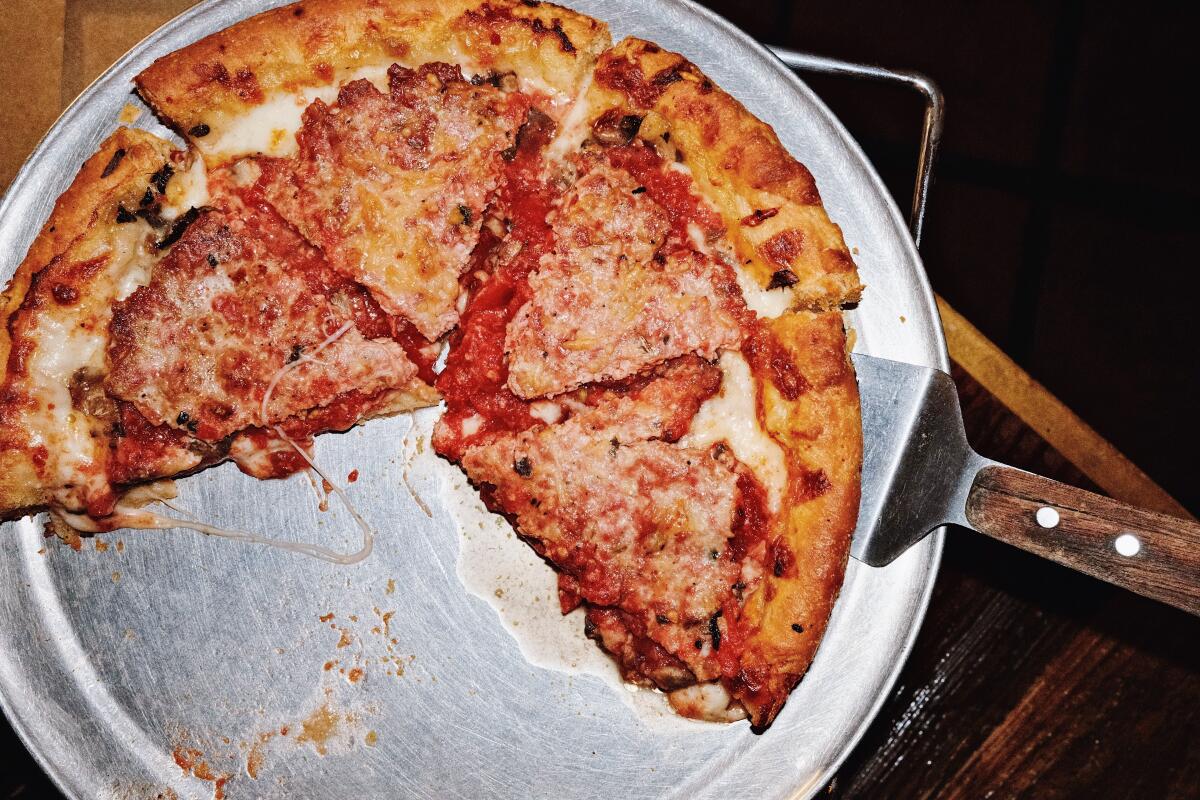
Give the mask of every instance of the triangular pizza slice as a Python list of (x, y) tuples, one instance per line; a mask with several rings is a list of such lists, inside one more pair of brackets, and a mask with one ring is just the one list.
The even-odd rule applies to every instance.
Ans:
[(431, 366), (438, 353), (403, 318), (384, 313), (365, 288), (337, 272), (268, 205), (215, 174), (208, 179), (168, 143), (142, 131), (120, 129), (103, 144), (62, 198), (9, 288), (5, 347), (7, 366), (0, 402), (0, 437), (4, 438), (5, 479), (0, 500), (7, 514), (47, 506), (85, 530), (111, 529), (129, 522), (122, 499), (133, 486), (232, 458), (250, 474), (273, 478), (309, 467), (306, 459), (272, 432), (276, 426), (303, 447), (317, 431), (346, 429), (361, 420), (437, 402)]

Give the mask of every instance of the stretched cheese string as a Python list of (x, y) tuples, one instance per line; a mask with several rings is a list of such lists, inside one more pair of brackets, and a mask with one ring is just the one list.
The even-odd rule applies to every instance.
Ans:
[[(260, 405), (260, 418), (261, 424), (265, 425), (268, 418), (268, 407), (270, 399), (279, 382), (287, 372), (303, 363), (316, 363), (325, 366), (333, 366), (325, 362), (321, 361), (314, 356), (346, 333), (353, 325), (353, 321), (347, 321), (315, 347), (311, 354), (302, 354), (296, 359), (287, 363), (275, 373), (268, 385)], [(322, 496), (315, 480), (310, 480), (310, 486), (317, 501), (318, 507), (323, 511), (327, 509), (327, 500)], [(287, 440), (289, 444), (299, 452), (294, 442)], [(331, 485), (318, 470), (313, 470)], [(308, 460), (303, 452), (301, 456)]]
[[(309, 454), (287, 435), (279, 425), (272, 425), (273, 429), (279, 437), (289, 444), (322, 479), (338, 497), (363, 533), (363, 545), (356, 553), (341, 558), (353, 559), (337, 563), (355, 563), (366, 558), (373, 549), (374, 531), (360, 514), (343, 489), (320, 468)], [(294, 361), (285, 364), (273, 377), (264, 394), (260, 410), (261, 424), (267, 425), (269, 400), (280, 379), (291, 369), (305, 361), (316, 361), (315, 356), (343, 335), (353, 327), (353, 322), (348, 320), (318, 344), (310, 354), (303, 354)]]
[[(226, 529), (196, 521), (174, 518), (143, 509), (127, 508), (118, 505), (111, 516), (105, 519), (112, 526), (133, 529), (158, 529), (183, 528), (222, 538), (254, 544), (260, 544), (306, 555), (325, 561), (345, 565), (350, 565), (360, 562), (369, 555), (373, 547), (373, 538), (368, 538), (361, 550), (348, 554), (339, 553), (320, 545), (271, 539), (257, 534), (233, 529)], [(100, 532), (111, 528), (99, 526), (88, 516), (55, 509), (55, 514), (72, 528), (84, 532)]]
[(284, 432), (280, 426), (273, 425), (276, 434), (293, 447), (310, 466), (329, 486), (342, 502), (359, 527), (363, 534), (363, 545), (357, 553), (344, 557), (352, 560), (340, 561), (338, 563), (355, 563), (366, 558), (373, 549), (374, 535), (373, 529), (359, 513), (343, 489), (327, 475), (305, 451)]
[[(373, 549), (374, 531), (358, 512), (346, 494), (279, 425), (271, 425), (276, 434), (291, 446), (330, 487), (346, 507), (363, 534), (363, 544), (357, 551), (347, 554), (337, 552), (321, 545), (272, 539), (253, 533), (210, 525), (193, 519), (179, 519), (143, 509), (117, 505), (107, 523), (134, 529), (155, 529), (184, 528), (223, 538), (268, 546), (303, 554), (328, 562), (346, 565), (357, 563), (367, 558)], [(348, 321), (318, 344), (312, 352), (286, 364), (275, 374), (269, 383), (260, 407), (261, 424), (266, 425), (269, 418), (267, 412), (270, 397), (284, 374), (305, 361), (315, 361), (314, 356), (346, 333), (354, 324)], [(103, 528), (89, 517), (57, 509), (54, 514), (76, 530), (88, 532), (98, 532)], [(158, 501), (184, 515), (190, 517), (190, 513), (159, 497)]]
[(269, 401), (280, 380), (291, 370), (303, 363), (316, 360), (314, 356), (345, 334), (353, 325), (353, 321), (347, 321), (315, 347), (311, 354), (302, 354), (294, 360), (287, 363), (275, 373), (268, 385), (261, 402), (260, 409), (260, 424), (267, 425), (269, 417), (268, 412)]

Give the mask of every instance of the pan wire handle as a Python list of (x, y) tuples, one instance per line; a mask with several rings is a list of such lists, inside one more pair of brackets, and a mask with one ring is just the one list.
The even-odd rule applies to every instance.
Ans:
[(896, 70), (874, 65), (846, 61), (778, 47), (768, 47), (787, 67), (796, 72), (809, 72), (894, 83), (913, 88), (925, 98), (925, 110), (909, 222), (910, 231), (916, 246), (920, 246), (933, 171), (941, 140), (944, 121), (944, 97), (939, 87), (929, 77), (916, 71)]

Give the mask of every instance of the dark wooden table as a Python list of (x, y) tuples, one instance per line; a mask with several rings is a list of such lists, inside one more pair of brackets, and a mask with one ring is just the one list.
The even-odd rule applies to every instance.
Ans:
[[(1118, 590), (969, 531), (952, 528), (929, 610), (913, 651), (886, 705), (827, 791), (836, 798), (1137, 798), (1200, 797), (1200, 619)], [(957, 365), (954, 370), (970, 441), (981, 454), (1095, 491), (1098, 487)]]
[[(823, 796), (838, 798), (1200, 798), (1200, 620), (1125, 593), (970, 532), (956, 529), (948, 536), (943, 563), (925, 622), (902, 674), (879, 715)], [(1127, 500), (1183, 513), (1157, 486), (995, 349), (979, 332), (943, 303), (942, 308), (970, 441), (985, 456)], [(0, 25), (0, 128), (9, 136), (0, 152), (1, 188), (64, 103), (134, 41), (191, 3), (187, 0), (6, 0), (1, 12), (26, 21), (19, 29)], [(0, 721), (0, 798), (53, 798), (60, 797), (4, 721)]]

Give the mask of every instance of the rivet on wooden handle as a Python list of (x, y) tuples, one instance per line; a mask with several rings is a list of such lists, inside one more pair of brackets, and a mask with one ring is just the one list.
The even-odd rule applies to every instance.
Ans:
[(1200, 524), (1132, 506), (1011, 467), (989, 466), (978, 472), (967, 501), (966, 518), (980, 532), (1066, 566), (1200, 616)]

